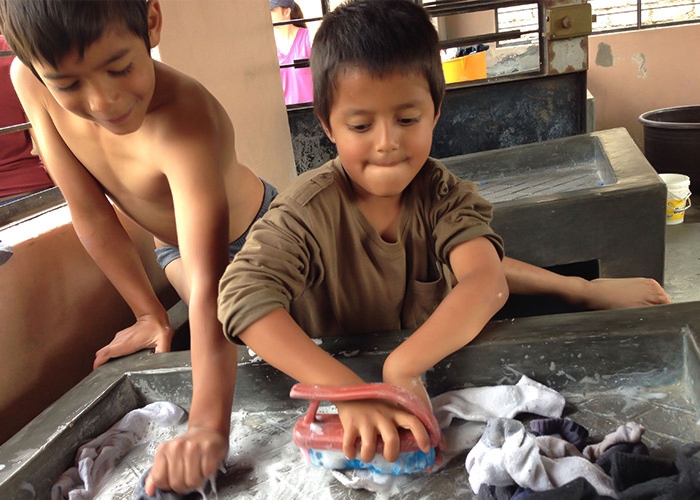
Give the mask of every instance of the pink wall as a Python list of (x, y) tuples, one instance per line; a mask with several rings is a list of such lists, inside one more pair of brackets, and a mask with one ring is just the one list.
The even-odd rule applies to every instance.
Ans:
[(700, 104), (700, 67), (697, 52), (700, 45), (700, 24), (687, 25), (613, 34), (590, 36), (589, 41), (589, 56), (588, 87), (595, 100), (596, 130), (625, 127), (643, 151), (643, 128), (637, 118), (644, 112), (662, 108), (683, 105)]

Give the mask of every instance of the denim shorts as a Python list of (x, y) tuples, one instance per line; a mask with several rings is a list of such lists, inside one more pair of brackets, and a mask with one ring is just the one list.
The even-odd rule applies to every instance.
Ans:
[[(180, 252), (178, 246), (163, 246), (155, 249), (155, 252), (158, 264), (164, 269), (169, 264), (180, 257)], [(252, 224), (263, 216), (267, 211), (272, 201), (278, 193), (277, 189), (272, 185), (261, 179), (264, 186), (264, 195), (261, 207)], [(243, 234), (237, 239), (229, 244), (229, 261), (233, 260), (235, 256), (242, 248), (250, 229), (250, 225)]]

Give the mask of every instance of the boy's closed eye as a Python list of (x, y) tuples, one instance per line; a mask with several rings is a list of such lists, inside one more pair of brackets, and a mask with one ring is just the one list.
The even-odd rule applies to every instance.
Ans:
[(125, 76), (131, 72), (133, 68), (133, 63), (129, 63), (127, 66), (120, 70), (109, 70), (108, 72), (110, 75), (118, 77)]
[(368, 130), (369, 130), (370, 126), (369, 124), (361, 124), (357, 125), (353, 124), (348, 124), (348, 129), (352, 131), (359, 132), (364, 132)]
[[(123, 77), (129, 74), (133, 69), (133, 63), (129, 63), (127, 66), (122, 69), (115, 69), (107, 71), (110, 76), (115, 77)], [(60, 92), (69, 92), (77, 90), (80, 88), (80, 81), (76, 80), (68, 85), (61, 85), (63, 86), (56, 85), (55, 88)]]
[(397, 120), (400, 124), (405, 125), (412, 125), (412, 124), (420, 122), (420, 116), (417, 116), (413, 117), (408, 117), (400, 118)]
[[(420, 116), (413, 117), (405, 117), (397, 118), (398, 123), (403, 126), (409, 126), (420, 122)], [(358, 132), (365, 132), (371, 128), (371, 124), (348, 124), (348, 128), (353, 131)]]

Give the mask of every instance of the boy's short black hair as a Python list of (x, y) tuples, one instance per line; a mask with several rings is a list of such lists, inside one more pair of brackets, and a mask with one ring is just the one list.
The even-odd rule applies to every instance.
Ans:
[(33, 69), (33, 62), (47, 63), (55, 68), (74, 47), (81, 57), (89, 46), (101, 37), (106, 28), (122, 23), (123, 27), (144, 40), (146, 47), (150, 50), (148, 23), (148, 5), (146, 0), (0, 0), (0, 29), (17, 57), (26, 65)]
[(437, 33), (426, 10), (410, 0), (354, 0), (338, 7), (326, 15), (314, 38), (310, 59), (313, 78), (315, 114), (329, 128), (329, 117), (334, 98), (338, 72), (349, 67), (359, 68), (379, 77), (397, 71), (423, 74), (428, 81), (436, 113), (444, 96), (445, 82), (440, 56), (440, 46)]

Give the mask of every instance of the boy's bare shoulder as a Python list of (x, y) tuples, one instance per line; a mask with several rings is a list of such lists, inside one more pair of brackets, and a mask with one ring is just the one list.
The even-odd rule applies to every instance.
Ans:
[(208, 138), (212, 140), (223, 131), (233, 133), (231, 123), (223, 107), (215, 97), (197, 80), (163, 63), (154, 61), (156, 74), (156, 85), (149, 110), (148, 128), (168, 141), (179, 138), (197, 139)]
[(23, 63), (19, 59), (15, 57), (12, 62), (10, 68), (10, 74), (12, 82), (16, 92), (22, 101), (23, 105), (27, 105), (34, 102), (44, 101), (44, 96), (50, 95), (45, 86), (41, 83), (30, 69)]

